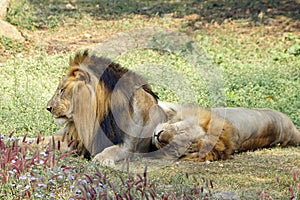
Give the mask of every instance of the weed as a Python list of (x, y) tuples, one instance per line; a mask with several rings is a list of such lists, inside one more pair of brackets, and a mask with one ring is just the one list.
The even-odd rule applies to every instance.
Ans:
[(6, 194), (5, 198), (9, 199), (17, 196), (23, 198), (46, 198), (54, 195), (52, 191), (58, 191), (68, 183), (71, 178), (72, 181), (72, 168), (66, 165), (62, 164), (65, 157), (73, 153), (74, 152), (68, 152), (61, 154), (50, 145), (48, 149), (42, 150), (27, 142), (25, 135), (23, 139), (13, 137), (13, 133), (8, 136), (2, 135), (0, 141), (0, 150), (1, 154), (0, 159), (0, 169), (1, 179), (0, 183), (1, 187), (1, 194)]
[(11, 199), (17, 196), (26, 199), (49, 199), (53, 199), (61, 197), (79, 199), (159, 199), (158, 194), (162, 194), (161, 199), (168, 199), (170, 196), (173, 199), (190, 199), (207, 197), (211, 193), (207, 193), (203, 188), (213, 187), (212, 182), (203, 178), (205, 185), (201, 186), (199, 182), (194, 186), (188, 182), (189, 177), (187, 173), (180, 177), (182, 184), (177, 186), (170, 191), (160, 191), (161, 187), (157, 187), (157, 184), (148, 177), (147, 166), (142, 174), (132, 175), (110, 169), (105, 169), (94, 166), (90, 166), (87, 172), (79, 173), (71, 159), (74, 151), (61, 153), (50, 144), (48, 148), (44, 150), (27, 141), (26, 136), (23, 138), (14, 138), (12, 133), (8, 136), (3, 135), (0, 139), (0, 178), (1, 194), (5, 194), (6, 199)]
[(16, 40), (3, 36), (0, 36), (0, 46), (3, 51), (3, 52), (7, 51), (11, 53), (12, 54), (20, 53), (22, 52), (26, 52), (27, 50), (26, 46), (25, 45), (21, 43)]
[(17, 26), (25, 28), (29, 30), (34, 30), (35, 28), (34, 17), (35, 19), (34, 11), (34, 7), (30, 4), (28, 0), (12, 0), (10, 3), (11, 9), (8, 10), (7, 16), (6, 20), (12, 24)]

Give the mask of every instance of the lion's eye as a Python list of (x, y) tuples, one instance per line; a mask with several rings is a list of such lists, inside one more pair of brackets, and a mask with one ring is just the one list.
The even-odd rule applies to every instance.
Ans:
[(61, 94), (65, 91), (65, 88), (61, 88), (59, 91), (60, 95)]

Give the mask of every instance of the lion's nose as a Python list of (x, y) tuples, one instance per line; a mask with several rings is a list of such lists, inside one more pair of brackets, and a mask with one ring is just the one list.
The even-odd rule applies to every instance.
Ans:
[(51, 106), (47, 106), (47, 108), (46, 109), (50, 112), (52, 112), (52, 107)]

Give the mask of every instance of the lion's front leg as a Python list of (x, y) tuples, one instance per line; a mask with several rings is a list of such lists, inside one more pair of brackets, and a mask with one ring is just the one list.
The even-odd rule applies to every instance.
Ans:
[(116, 162), (123, 160), (124, 160), (130, 157), (130, 152), (123, 148), (125, 147), (118, 145), (113, 145), (113, 146), (105, 148), (102, 152), (97, 154), (93, 159), (94, 162), (99, 162), (103, 165), (108, 166), (115, 166)]

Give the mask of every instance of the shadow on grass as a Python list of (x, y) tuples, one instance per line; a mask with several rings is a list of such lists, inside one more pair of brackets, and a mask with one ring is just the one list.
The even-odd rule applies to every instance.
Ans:
[[(160, 0), (156, 1), (136, 0), (83, 0), (71, 1), (72, 3), (62, 0), (58, 0), (54, 1), (50, 0), (28, 0), (34, 10), (34, 12), (37, 27), (42, 26), (48, 20), (54, 20), (57, 24), (65, 17), (80, 19), (84, 15), (89, 15), (98, 19), (103, 19), (110, 20), (127, 17), (133, 14), (139, 14), (149, 16), (156, 16), (163, 17), (167, 15), (174, 17), (183, 17), (192, 14), (196, 14), (199, 16), (196, 20), (199, 20), (209, 22), (216, 21), (220, 23), (227, 19), (242, 19), (246, 18), (255, 21), (259, 21), (259, 13), (263, 12), (267, 16), (273, 18), (277, 16), (283, 16), (295, 20), (300, 20), (300, 0), (270, 0), (266, 1), (262, 0), (257, 1), (245, 0), (227, 0), (229, 1), (213, 0), (207, 1), (201, 0), (187, 1), (189, 0), (169, 1)], [(193, 20), (196, 19), (191, 19), (191, 25)]]

